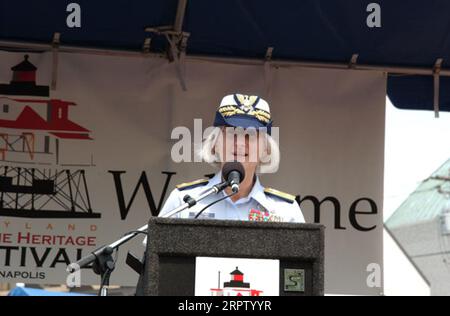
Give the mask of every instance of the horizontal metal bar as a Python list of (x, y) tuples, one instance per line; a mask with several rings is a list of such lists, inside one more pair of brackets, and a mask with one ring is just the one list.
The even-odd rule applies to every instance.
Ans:
[[(165, 54), (150, 53), (145, 55), (140, 51), (105, 49), (60, 45), (59, 52), (70, 53), (87, 54), (107, 56), (134, 57), (143, 58), (141, 57), (167, 58)], [(434, 73), (434, 64), (430, 68), (420, 67), (412, 67), (360, 64), (355, 64), (351, 70), (359, 70), (384, 72), (392, 74), (405, 75), (421, 75), (432, 76)], [(311, 68), (334, 69), (349, 69), (348, 63), (319, 62), (290, 60), (271, 60), (271, 67), (302, 67)], [(228, 58), (222, 57), (191, 55), (186, 55), (186, 60), (199, 61), (240, 65), (264, 65), (265, 59)], [(52, 51), (52, 44), (15, 42), (11, 41), (0, 41), (0, 50), (8, 51), (9, 50), (16, 50), (46, 52)], [(450, 69), (442, 69), (439, 76), (450, 76)]]

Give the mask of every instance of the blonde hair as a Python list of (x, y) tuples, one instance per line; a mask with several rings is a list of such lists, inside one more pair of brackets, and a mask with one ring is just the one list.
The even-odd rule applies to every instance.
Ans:
[[(266, 150), (267, 156), (263, 159), (259, 159), (258, 165), (256, 171), (257, 174), (266, 174), (275, 173), (278, 171), (280, 162), (280, 150), (278, 144), (268, 133), (264, 133), (267, 146)], [(206, 136), (202, 144), (201, 149), (197, 153), (200, 159), (212, 165), (217, 169), (221, 168), (220, 158), (215, 149), (219, 137), (222, 133), (222, 129), (219, 127), (214, 127)], [(261, 160), (265, 160), (262, 163)]]

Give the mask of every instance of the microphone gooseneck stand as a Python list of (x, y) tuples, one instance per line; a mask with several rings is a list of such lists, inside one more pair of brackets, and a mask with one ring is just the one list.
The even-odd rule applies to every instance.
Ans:
[[(122, 245), (134, 238), (140, 234), (145, 234), (148, 229), (148, 224), (138, 229), (129, 233), (128, 233), (118, 240), (106, 246), (100, 248), (76, 262), (69, 265), (67, 269), (68, 273), (74, 273), (81, 270), (80, 269), (89, 267), (93, 269), (94, 273), (101, 276), (101, 286), (99, 292), (99, 296), (108, 296), (108, 289), (111, 275), (115, 268), (115, 261), (112, 254)], [(163, 218), (169, 218), (183, 211), (192, 207), (202, 200), (210, 196), (220, 192), (230, 185), (229, 181), (225, 181), (204, 191), (195, 199), (187, 195), (183, 198), (185, 203), (164, 215)]]

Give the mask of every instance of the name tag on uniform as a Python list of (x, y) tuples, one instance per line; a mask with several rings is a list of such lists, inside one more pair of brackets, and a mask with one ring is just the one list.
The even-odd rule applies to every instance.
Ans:
[[(215, 213), (207, 213), (205, 212), (201, 214), (197, 219), (214, 219), (215, 217)], [(195, 219), (195, 216), (198, 214), (190, 211), (188, 219)]]

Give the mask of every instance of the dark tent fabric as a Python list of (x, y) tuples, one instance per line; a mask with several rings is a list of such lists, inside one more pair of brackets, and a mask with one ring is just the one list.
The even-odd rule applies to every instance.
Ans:
[[(433, 90), (433, 76), (397, 76), (391, 75), (388, 79), (388, 94), (393, 104), (400, 109), (433, 110), (433, 101), (434, 97)], [(440, 111), (450, 111), (450, 77), (440, 77)]]
[[(264, 58), (268, 47), (274, 47), (273, 58), (279, 60), (294, 60), (348, 63), (353, 54), (359, 54), (358, 63), (374, 65), (420, 67), (432, 68), (438, 58), (444, 58), (444, 69), (450, 50), (450, 2), (446, 0), (373, 1), (355, 0), (281, 0), (277, 1), (259, 0), (188, 0), (183, 27), (183, 31), (190, 32), (187, 54), (247, 58)], [(61, 32), (61, 43), (66, 45), (133, 50), (141, 50), (144, 39), (150, 35), (144, 31), (144, 27), (152, 27), (173, 25), (178, 5), (178, 0), (114, 1), (98, 0), (94, 1), (82, 0), (76, 1), (82, 7), (82, 28), (69, 29), (66, 25), (67, 5), (75, 1), (51, 0), (0, 0), (0, 40), (50, 43), (54, 32)], [(433, 109), (433, 80), (431, 76), (390, 76), (388, 83), (388, 94), (397, 107), (405, 109)], [(369, 28), (366, 24), (368, 5), (375, 2), (381, 5), (381, 28)], [(443, 78), (441, 84), (440, 108), (444, 111), (450, 111), (449, 80)], [(152, 52), (163, 52), (168, 44), (162, 36), (153, 35)]]

